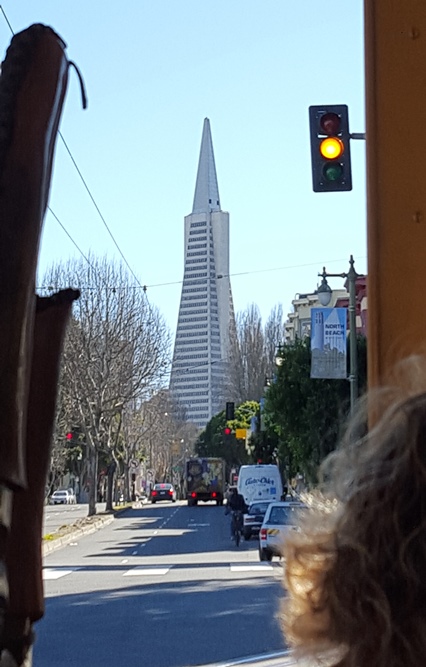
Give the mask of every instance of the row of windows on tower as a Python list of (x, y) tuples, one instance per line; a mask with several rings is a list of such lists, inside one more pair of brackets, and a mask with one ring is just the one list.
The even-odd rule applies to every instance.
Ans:
[[(206, 279), (207, 275), (207, 272), (204, 272), (200, 273), (193, 273), (195, 274), (191, 275), (191, 279), (196, 278), (205, 277)], [(186, 283), (185, 278), (185, 274), (184, 276), (184, 280)], [(186, 275), (186, 270), (185, 273)]]
[[(203, 308), (199, 310), (190, 310), (194, 308), (199, 308), (202, 306), (207, 306), (207, 304), (201, 302), (199, 303), (181, 303), (181, 310), (185, 310), (189, 312), (184, 314), (201, 314), (209, 312), (207, 308)], [(218, 314), (217, 303), (210, 308), (210, 312)]]
[(200, 375), (200, 368), (198, 371), (192, 370), (198, 377), (187, 377), (187, 374), (181, 375), (173, 379), (173, 384), (185, 384), (186, 382), (199, 383), (208, 382), (208, 376), (202, 373)]
[[(192, 278), (185, 280), (185, 287), (187, 287), (189, 285), (203, 285), (205, 286), (204, 289), (207, 289), (206, 282), (205, 280), (199, 280), (194, 278), (196, 277), (192, 276), (190, 277)], [(211, 289), (214, 289), (213, 285)], [(185, 290), (183, 290), (183, 293), (185, 293)]]
[(191, 229), (197, 227), (206, 227), (207, 223), (206, 221), (201, 221), (203, 222), (194, 222), (190, 224)]
[[(200, 332), (195, 332), (193, 333), (189, 333), (177, 334), (176, 338), (189, 338), (193, 339), (188, 343), (201, 344), (209, 341), (209, 337), (207, 333), (202, 337), (194, 338), (196, 336), (200, 336)], [(220, 343), (220, 335), (216, 333), (211, 335), (211, 342), (218, 344)]]
[[(185, 324), (191, 322), (207, 322), (208, 318), (206, 316), (202, 315), (198, 315), (197, 317), (186, 317), (180, 318), (179, 317), (178, 322), (179, 329), (181, 324)], [(218, 322), (218, 317), (215, 315), (211, 315), (210, 318), (213, 321)]]
[(203, 287), (186, 289), (183, 289), (182, 294), (194, 293), (197, 292), (197, 293), (202, 292), (207, 292), (207, 286), (205, 286)]
[[(203, 329), (205, 330), (207, 326), (206, 324), (195, 324), (191, 325), (179, 326), (179, 332), (185, 330), (189, 330), (191, 331), (197, 329)], [(219, 325), (217, 324), (212, 324), (211, 327), (212, 332), (214, 331), (218, 331), (219, 329)]]
[[(201, 239), (198, 239), (197, 238), (197, 243), (192, 245), (188, 247), (188, 251), (191, 250), (202, 249), (206, 249), (207, 247), (207, 243), (198, 243), (198, 241)], [(192, 239), (189, 240), (192, 241)]]

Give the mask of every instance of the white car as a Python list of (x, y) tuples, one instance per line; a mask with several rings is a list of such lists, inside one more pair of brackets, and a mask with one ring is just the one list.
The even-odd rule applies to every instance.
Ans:
[(272, 502), (267, 509), (259, 534), (259, 557), (261, 561), (271, 561), (273, 556), (282, 556), (282, 546), (289, 531), (297, 530), (295, 523), (298, 511), (304, 506), (300, 503), (294, 502), (283, 501), (279, 502)]
[(76, 499), (75, 494), (70, 492), (69, 490), (57, 490), (52, 493), (49, 503), (53, 505), (58, 504), (76, 504)]

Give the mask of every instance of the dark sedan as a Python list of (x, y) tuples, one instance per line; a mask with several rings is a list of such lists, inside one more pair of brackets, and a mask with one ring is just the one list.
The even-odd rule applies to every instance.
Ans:
[(166, 483), (161, 483), (159, 484), (155, 484), (151, 491), (150, 499), (153, 504), (158, 501), (166, 500), (169, 501), (176, 502), (177, 494), (175, 489), (172, 484)]
[(244, 514), (244, 520), (243, 533), (244, 539), (249, 540), (251, 536), (259, 534), (260, 529), (262, 525), (265, 514), (270, 504), (270, 501), (256, 501), (251, 503), (246, 514)]

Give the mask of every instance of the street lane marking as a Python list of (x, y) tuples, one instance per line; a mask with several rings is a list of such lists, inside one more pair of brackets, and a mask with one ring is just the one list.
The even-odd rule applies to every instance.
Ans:
[(273, 565), (269, 564), (254, 563), (250, 564), (235, 564), (231, 563), (230, 568), (231, 572), (247, 572), (251, 571), (260, 572), (266, 572), (268, 573), (274, 570), (275, 568)]
[(191, 528), (196, 527), (209, 527), (210, 525), (210, 523), (189, 523), (188, 526), (189, 527)]
[(79, 566), (74, 568), (68, 568), (70, 569), (62, 568), (43, 568), (43, 580), (56, 580), (63, 577), (68, 575), (75, 571), (80, 570)]
[(157, 567), (136, 567), (130, 570), (129, 570), (122, 575), (125, 576), (142, 576), (159, 575), (163, 575), (167, 574), (171, 567), (155, 568)]

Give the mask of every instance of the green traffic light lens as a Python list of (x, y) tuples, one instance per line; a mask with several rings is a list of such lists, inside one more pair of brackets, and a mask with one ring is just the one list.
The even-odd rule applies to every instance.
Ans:
[(327, 181), (332, 182), (337, 181), (342, 178), (343, 174), (343, 169), (342, 164), (335, 162), (325, 165), (323, 171), (324, 177)]

